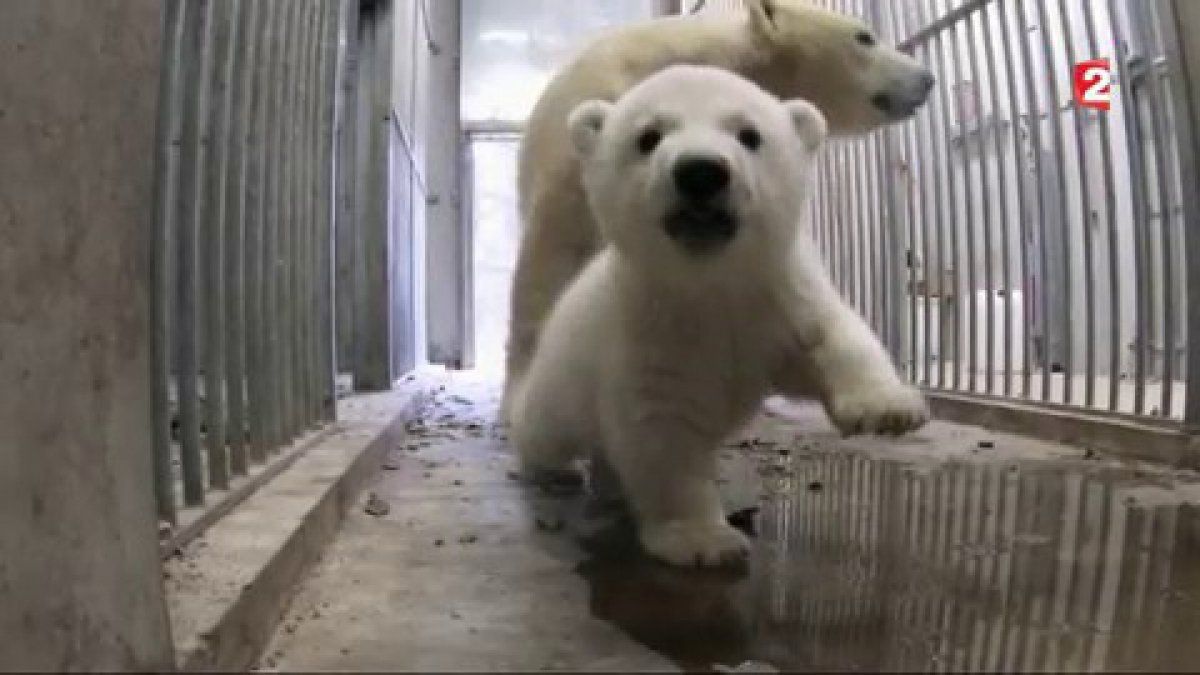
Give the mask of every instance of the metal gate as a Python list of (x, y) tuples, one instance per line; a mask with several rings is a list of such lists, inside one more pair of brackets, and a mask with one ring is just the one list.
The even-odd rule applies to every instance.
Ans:
[[(1135, 416), (1200, 423), (1200, 394), (1189, 395), (1189, 362), (1196, 368), (1187, 337), (1199, 313), (1188, 305), (1189, 261), (1198, 259), (1198, 215), (1180, 176), (1195, 176), (1190, 124), (1177, 50), (1175, 2), (1118, 0), (824, 0), (826, 8), (865, 18), (880, 34), (934, 69), (939, 84), (916, 119), (876, 133), (865, 141), (832, 142), (820, 170), (812, 227), (839, 287), (884, 338), (910, 379), (934, 390), (1026, 400)], [(1099, 57), (1111, 60), (1112, 109), (1092, 111), (1076, 104), (1072, 76), (1074, 64)]]
[(334, 419), (332, 269), (336, 138), (342, 116), (338, 88), (350, 3), (337, 0), (172, 0), (164, 4), (165, 36), (157, 160), (158, 182), (151, 260), (153, 275), (153, 364), (156, 486), (160, 518), (177, 525), (177, 508), (203, 505), (207, 491), (236, 488), (237, 478), (258, 473), (271, 457), (306, 432)]

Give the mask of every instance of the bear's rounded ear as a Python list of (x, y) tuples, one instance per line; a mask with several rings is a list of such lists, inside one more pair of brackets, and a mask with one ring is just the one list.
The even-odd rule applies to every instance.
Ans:
[(809, 151), (815, 151), (826, 139), (828, 133), (826, 117), (809, 101), (801, 99), (794, 99), (784, 103), (797, 134)]
[(579, 155), (585, 157), (591, 154), (596, 145), (607, 117), (613, 106), (610, 102), (599, 100), (589, 100), (580, 104), (573, 110), (568, 119), (568, 126), (573, 146)]
[(778, 17), (777, 0), (744, 0), (744, 5), (749, 15), (751, 28), (758, 37), (772, 43), (776, 39), (778, 28), (777, 21)]

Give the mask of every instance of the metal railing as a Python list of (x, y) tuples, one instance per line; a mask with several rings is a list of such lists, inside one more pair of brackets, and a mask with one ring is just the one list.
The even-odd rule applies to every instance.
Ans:
[[(825, 7), (867, 19), (882, 35), (934, 69), (939, 84), (915, 119), (857, 141), (832, 143), (822, 164), (813, 209), (813, 231), (842, 293), (869, 319), (912, 380), (931, 389), (1017, 399), (1200, 425), (1199, 382), (1187, 382), (1188, 360), (1198, 358), (1187, 327), (1199, 314), (1188, 306), (1188, 257), (1200, 243), (1193, 200), (1184, 198), (1181, 175), (1195, 175), (1189, 119), (1176, 113), (1181, 79), (1170, 48), (1176, 39), (1171, 0), (894, 0), (824, 0)], [(1113, 99), (1109, 112), (1076, 106), (1072, 80), (1073, 64), (1095, 58), (1111, 59)]]
[(203, 505), (210, 490), (229, 490), (233, 480), (269, 463), (282, 447), (334, 418), (332, 267), (336, 139), (341, 112), (338, 83), (344, 52), (345, 3), (340, 0), (169, 0), (164, 4), (165, 32), (157, 163), (158, 179), (151, 260), (153, 279), (153, 392), (156, 489), (160, 518), (175, 524), (178, 508)]

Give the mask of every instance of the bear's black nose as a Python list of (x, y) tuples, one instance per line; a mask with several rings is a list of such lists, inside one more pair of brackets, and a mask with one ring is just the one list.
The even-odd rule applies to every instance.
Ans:
[(730, 173), (724, 161), (713, 157), (690, 157), (678, 160), (673, 170), (673, 177), (677, 191), (684, 197), (694, 200), (703, 200), (711, 198), (726, 188), (730, 181)]
[(927, 94), (933, 88), (936, 83), (936, 78), (929, 70), (925, 70), (921, 77), (921, 86), (923, 93)]

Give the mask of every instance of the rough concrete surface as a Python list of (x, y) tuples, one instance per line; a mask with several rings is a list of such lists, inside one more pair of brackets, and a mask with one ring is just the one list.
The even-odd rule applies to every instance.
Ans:
[(1200, 652), (1188, 636), (1200, 623), (1200, 475), (970, 426), (937, 422), (905, 440), (840, 439), (817, 408), (771, 401), (757, 421), (723, 450), (721, 483), (734, 524), (756, 534), (751, 563), (745, 573), (678, 570), (644, 558), (625, 519), (579, 496), (552, 496), (515, 481), (513, 457), (500, 428), (493, 426), (496, 384), (465, 373), (450, 379), (409, 435), (381, 462), (376, 484), (362, 498), (311, 577), (303, 584), (258, 667), (273, 670), (535, 671), (540, 670), (998, 670), (1197, 669)]
[(156, 0), (5, 0), (0, 11), (0, 670), (164, 668), (170, 666), (170, 645), (159, 570), (152, 484), (148, 347), (148, 235), (153, 202), (154, 142), (160, 57), (161, 3)]
[(377, 467), (382, 456), (401, 434), (408, 416), (423, 400), (426, 385), (415, 379), (388, 393), (355, 396), (339, 402), (338, 421), (332, 429), (297, 440), (294, 447), (300, 455), (291, 465), (168, 560), (163, 569), (178, 664), (183, 670), (241, 670), (251, 665), (270, 634), (295, 587), (333, 535), (348, 507)]

